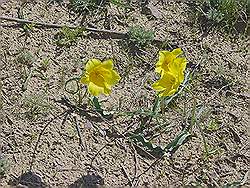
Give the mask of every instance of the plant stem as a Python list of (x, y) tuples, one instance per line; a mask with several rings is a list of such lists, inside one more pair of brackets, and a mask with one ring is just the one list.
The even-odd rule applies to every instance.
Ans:
[(152, 111), (152, 113), (148, 122), (148, 124), (150, 124), (152, 120), (152, 119), (158, 112), (159, 107), (160, 105), (161, 99), (160, 101), (161, 98), (157, 95), (155, 99), (154, 105)]
[(203, 131), (198, 122), (196, 122), (197, 126), (198, 126), (199, 130), (201, 133), (204, 146), (204, 147), (206, 154), (206, 158), (209, 154), (208, 148), (207, 144), (204, 132)]
[(160, 104), (161, 101), (159, 96), (157, 94), (157, 97), (156, 97), (154, 105), (152, 110), (153, 114), (154, 115), (158, 113), (157, 111), (158, 111)]
[(204, 133), (201, 127), (200, 126), (199, 122), (197, 121), (196, 112), (196, 108), (197, 102), (195, 97), (194, 99), (194, 103), (192, 111), (192, 114), (190, 126), (188, 127), (188, 131), (191, 132), (192, 132), (192, 130), (195, 124), (197, 125), (200, 132), (201, 133), (204, 146), (205, 152), (206, 152), (206, 156), (210, 155), (209, 154), (209, 153), (206, 140)]
[(194, 102), (193, 106), (191, 119), (190, 126), (189, 125), (188, 129), (191, 133), (194, 126), (196, 122), (197, 124), (196, 117), (196, 107), (197, 103), (195, 98), (194, 97)]

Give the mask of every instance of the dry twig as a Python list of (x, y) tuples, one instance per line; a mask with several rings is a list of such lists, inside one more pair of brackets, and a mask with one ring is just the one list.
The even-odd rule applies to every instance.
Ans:
[[(61, 28), (65, 27), (65, 26), (69, 28), (74, 29), (81, 27), (81, 26), (70, 25), (56, 24), (49, 23), (36, 21), (26, 20), (28, 19), (22, 19), (10, 17), (4, 16), (0, 16), (0, 20), (3, 20), (16, 22), (26, 24), (33, 24), (39, 26), (50, 28)], [(127, 35), (127, 33), (125, 32), (116, 31), (114, 30), (100, 29), (89, 27), (83, 27), (86, 31), (95, 32), (103, 33), (107, 33), (113, 35), (119, 35), (121, 37), (126, 37)]]

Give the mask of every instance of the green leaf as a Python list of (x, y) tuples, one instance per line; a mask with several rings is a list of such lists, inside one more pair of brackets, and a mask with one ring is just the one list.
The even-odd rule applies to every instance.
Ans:
[(93, 100), (94, 107), (95, 107), (97, 111), (101, 111), (102, 113), (103, 109), (102, 111), (101, 106), (99, 102), (97, 97), (94, 97)]
[(96, 111), (105, 118), (109, 119), (112, 118), (113, 114), (109, 112), (105, 112), (101, 107), (101, 103), (100, 105), (99, 101), (97, 97), (93, 97), (93, 101), (92, 99), (93, 103), (94, 106)]
[(137, 46), (142, 48), (150, 44), (154, 39), (154, 35), (155, 35), (153, 31), (147, 30), (143, 27), (139, 26), (137, 26), (129, 28), (129, 33), (128, 31), (129, 39), (129, 40)]
[(243, 178), (241, 180), (230, 183), (227, 183), (227, 184), (222, 187), (224, 188), (237, 188), (243, 186), (246, 182), (248, 178), (249, 171), (247, 171)]
[(179, 147), (180, 146), (186, 142), (187, 140), (191, 135), (188, 131), (184, 130), (172, 141), (172, 142), (165, 147), (165, 150), (171, 152), (172, 152), (176, 151)]
[(79, 37), (83, 37), (86, 36), (86, 33), (84, 28), (83, 27), (79, 27), (74, 29), (72, 29), (66, 26), (65, 26), (55, 35), (56, 43), (59, 46), (64, 46), (69, 47), (76, 42)]
[(142, 134), (134, 134), (130, 136), (130, 140), (131, 139), (136, 142), (140, 142), (143, 146), (144, 147), (151, 153), (155, 155), (160, 156), (164, 155), (165, 152), (163, 147), (162, 146), (158, 146), (154, 144), (153, 144), (148, 140), (145, 138), (144, 137)]
[(138, 142), (141, 143), (144, 148), (146, 148), (146, 150), (155, 156), (160, 157), (170, 152), (175, 152), (179, 147), (180, 146), (184, 144), (191, 135), (187, 130), (183, 130), (175, 139), (164, 148), (164, 147), (156, 145), (152, 143), (144, 137), (144, 135), (140, 133), (138, 134), (132, 134), (130, 135), (130, 139), (136, 143)]

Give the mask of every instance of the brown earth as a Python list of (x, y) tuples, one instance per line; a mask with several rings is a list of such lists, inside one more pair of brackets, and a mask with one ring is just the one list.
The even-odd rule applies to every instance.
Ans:
[[(25, 33), (19, 23), (0, 20), (0, 29), (0, 95), (0, 160), (7, 161), (5, 173), (0, 176), (0, 186), (39, 187), (122, 187), (126, 186), (165, 187), (222, 187), (241, 180), (246, 188), (250, 183), (247, 179), (249, 167), (249, 96), (248, 92), (249, 80), (248, 72), (249, 68), (248, 38), (241, 36), (234, 37), (215, 31), (203, 33), (190, 16), (192, 9), (183, 1), (152, 1), (151, 12), (143, 14), (139, 1), (131, 1), (132, 10), (126, 10), (123, 6), (107, 5), (105, 9), (95, 10), (79, 16), (68, 9), (68, 1), (64, 1), (60, 6), (57, 2), (37, 1), (28, 1), (23, 10), (24, 19), (66, 25), (79, 25), (126, 32), (132, 26), (140, 25), (155, 32), (155, 42), (143, 49), (132, 48), (129, 40), (102, 34), (88, 32), (69, 47), (60, 47), (56, 45), (54, 36), (59, 32), (59, 28), (36, 27), (31, 31)], [(151, 109), (154, 103), (155, 92), (150, 86), (156, 79), (153, 66), (157, 60), (159, 50), (166, 49), (171, 50), (177, 47), (182, 48), (189, 63), (187, 71), (195, 72), (188, 86), (171, 104), (163, 114), (149, 123), (145, 135), (160, 134), (151, 142), (164, 146), (172, 141), (184, 127), (190, 125), (192, 114), (194, 110), (201, 114), (192, 130), (192, 136), (175, 151), (164, 157), (153, 156), (139, 143), (135, 144), (127, 135), (139, 127), (145, 117), (141, 114), (128, 115), (128, 112)], [(114, 118), (106, 120), (93, 110), (87, 96), (82, 100), (86, 107), (76, 108), (78, 95), (65, 92), (65, 84), (67, 80), (80, 76), (87, 60), (92, 58), (106, 59), (111, 58), (115, 61), (115, 67), (122, 77), (118, 85), (113, 88), (111, 96), (101, 97), (102, 105), (106, 110), (115, 112)], [(9, 1), (0, 4), (0, 15), (16, 17), (22, 1)], [(202, 136), (199, 125), (204, 135), (209, 149), (212, 153), (206, 158)], [(49, 64), (46, 70), (41, 70), (41, 64), (45, 59), (49, 59)], [(79, 145), (79, 138), (76, 123), (79, 127), (83, 143)], [(25, 89), (25, 81), (31, 70), (33, 73)], [(66, 86), (70, 89), (75, 89), (76, 83), (71, 82)], [(159, 132), (154, 128), (158, 125), (164, 126), (164, 131)], [(80, 86), (83, 93), (87, 88)]]

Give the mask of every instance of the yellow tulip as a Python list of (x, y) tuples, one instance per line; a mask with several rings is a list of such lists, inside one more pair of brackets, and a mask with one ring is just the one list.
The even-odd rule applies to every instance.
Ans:
[(173, 52), (165, 51), (160, 51), (159, 56), (159, 60), (156, 64), (156, 72), (160, 74), (161, 76), (160, 80), (156, 81), (152, 86), (155, 90), (159, 92), (159, 96), (161, 97), (166, 96), (170, 96), (174, 94), (178, 89), (178, 88), (183, 81), (184, 79), (184, 73), (186, 66), (187, 62), (186, 58), (184, 58), (176, 57), (182, 54), (182, 50), (179, 48), (172, 51)]
[(168, 72), (166, 72), (162, 77), (161, 79), (157, 81), (152, 85), (153, 89), (159, 92), (159, 96), (161, 97), (174, 95), (173, 94), (178, 90), (176, 89), (180, 86), (179, 85), (176, 78), (172, 73)]
[(111, 87), (119, 82), (120, 78), (120, 77), (117, 72), (113, 69), (113, 61), (111, 60), (107, 60), (103, 62), (97, 59), (92, 59), (87, 62), (85, 69), (85, 73), (82, 77), (80, 81), (82, 83), (87, 85), (88, 87), (88, 92), (94, 96), (97, 96), (103, 93), (103, 94), (108, 95), (111, 93)]
[(160, 51), (159, 54), (159, 59), (157, 63), (156, 62), (156, 67), (155, 71), (160, 74), (161, 74), (161, 77), (164, 73), (164, 72), (168, 71), (168, 67), (170, 63), (177, 59), (180, 59), (177, 57), (183, 53), (181, 49), (179, 48), (175, 49), (172, 52), (168, 51)]
[(184, 78), (184, 73), (186, 66), (187, 62), (186, 58), (177, 58), (172, 62), (170, 63), (168, 67), (168, 71), (172, 73), (176, 78), (178, 83), (179, 83), (179, 85), (183, 82)]

